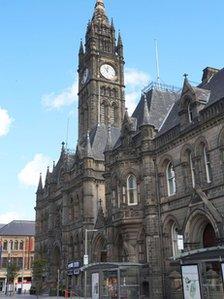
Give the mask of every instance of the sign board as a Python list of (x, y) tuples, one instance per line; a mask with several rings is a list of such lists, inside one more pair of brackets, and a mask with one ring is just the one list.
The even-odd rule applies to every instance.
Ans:
[(83, 261), (84, 265), (88, 265), (88, 255), (84, 255), (84, 260)]
[(182, 278), (183, 282), (184, 298), (187, 299), (201, 299), (200, 284), (199, 279), (198, 266), (196, 265), (182, 265)]
[(67, 275), (71, 276), (74, 275), (78, 275), (80, 271), (79, 272), (80, 268), (80, 263), (79, 261), (75, 261), (73, 262), (69, 262), (67, 266)]
[(92, 273), (92, 299), (97, 299), (101, 298), (99, 296), (99, 273)]

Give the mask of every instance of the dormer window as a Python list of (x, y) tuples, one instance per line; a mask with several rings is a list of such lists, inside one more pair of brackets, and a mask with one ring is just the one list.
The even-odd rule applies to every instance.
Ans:
[(191, 102), (188, 104), (188, 115), (189, 123), (192, 123), (193, 121), (193, 106)]

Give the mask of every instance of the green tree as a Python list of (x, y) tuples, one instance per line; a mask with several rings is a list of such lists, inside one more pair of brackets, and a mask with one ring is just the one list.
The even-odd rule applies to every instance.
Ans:
[(18, 276), (20, 268), (19, 268), (17, 264), (10, 262), (8, 262), (7, 267), (6, 278), (7, 276), (7, 291), (8, 293), (8, 289), (9, 285), (13, 285), (14, 287), (14, 281), (16, 277), (17, 276)]
[(33, 278), (34, 284), (34, 288), (35, 286), (37, 298), (41, 294), (43, 287), (43, 280), (46, 270), (46, 265), (47, 261), (44, 259), (35, 259), (32, 266)]

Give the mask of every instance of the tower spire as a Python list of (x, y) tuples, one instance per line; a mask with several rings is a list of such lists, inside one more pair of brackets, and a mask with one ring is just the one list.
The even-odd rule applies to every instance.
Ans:
[(96, 0), (95, 8), (93, 16), (92, 21), (105, 21), (109, 24), (108, 19), (106, 15), (105, 10), (104, 0)]

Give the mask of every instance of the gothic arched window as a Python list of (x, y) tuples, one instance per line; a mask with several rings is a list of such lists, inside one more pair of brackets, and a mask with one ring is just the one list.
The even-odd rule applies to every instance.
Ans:
[(178, 229), (175, 223), (174, 222), (171, 228), (171, 234), (172, 244), (173, 256), (175, 256), (179, 255), (184, 248), (183, 237), (183, 235), (181, 235), (178, 233)]
[(206, 175), (206, 179), (207, 183), (211, 183), (211, 176), (212, 178), (211, 168), (210, 157), (205, 145), (203, 145), (203, 154), (205, 167)]
[(127, 193), (128, 201), (128, 205), (136, 205), (138, 203), (137, 194), (137, 184), (136, 177), (133, 175), (129, 175), (127, 179)]
[(191, 102), (188, 104), (188, 115), (189, 123), (192, 123), (193, 119), (193, 106)]
[(190, 151), (188, 154), (189, 162), (191, 176), (192, 184), (193, 189), (195, 186), (195, 171), (194, 164), (192, 159), (192, 155)]
[(166, 172), (167, 186), (168, 196), (174, 195), (176, 192), (176, 184), (174, 168), (172, 162), (169, 162), (167, 166)]
[(100, 120), (101, 124), (104, 124), (105, 122), (105, 108), (104, 103), (102, 103), (100, 109)]

